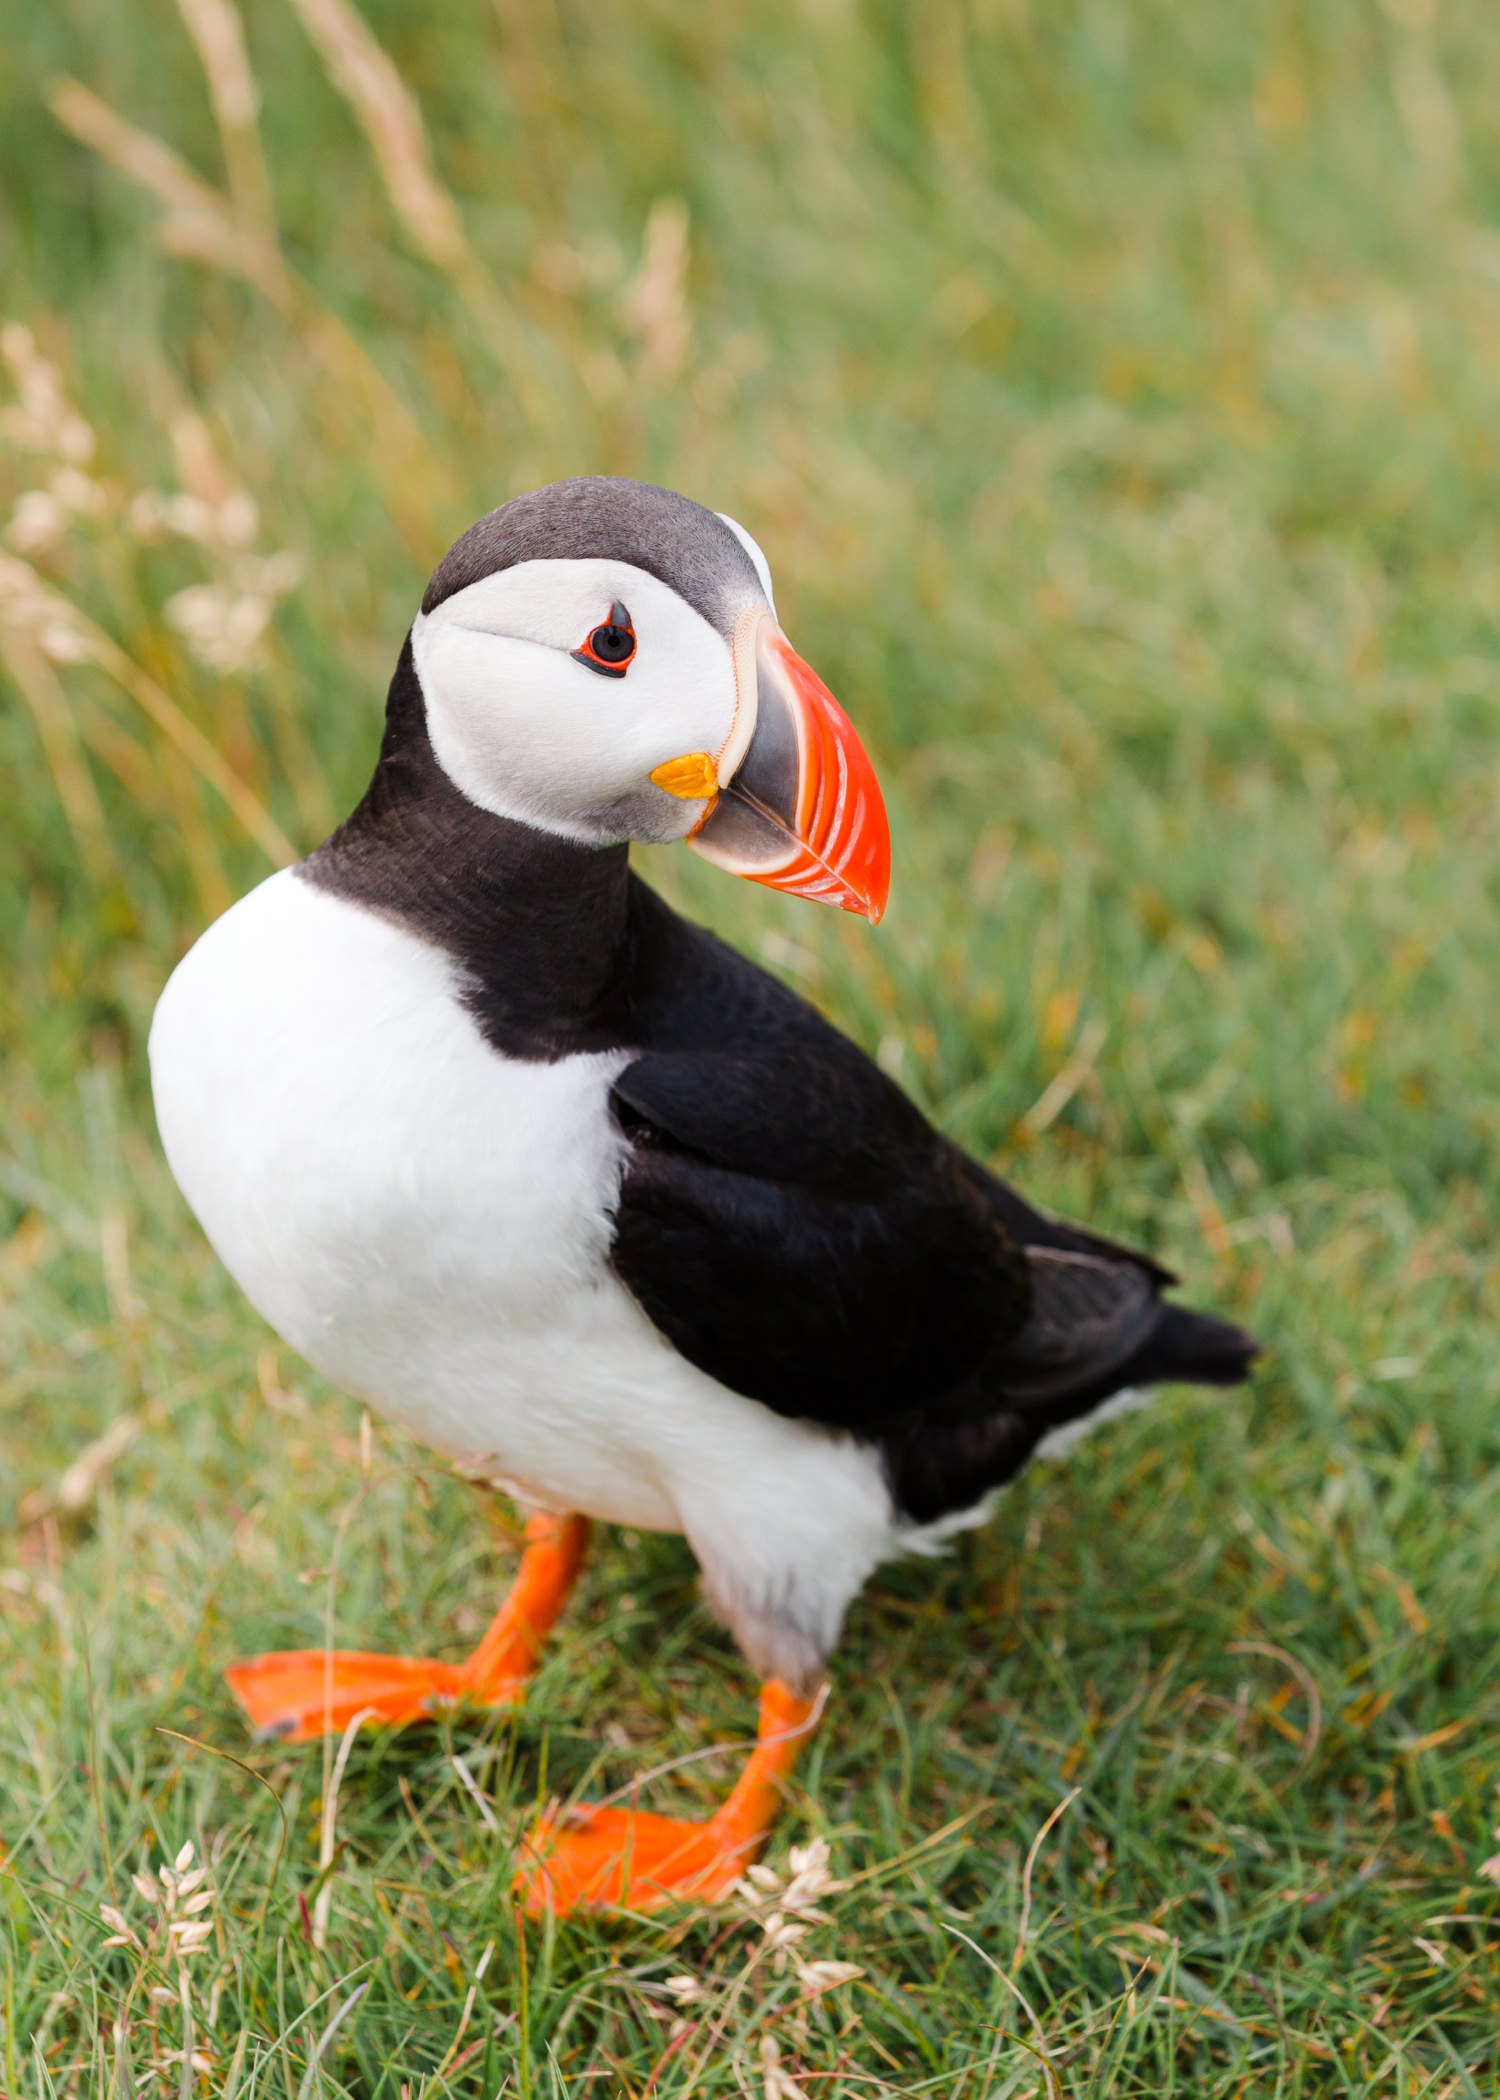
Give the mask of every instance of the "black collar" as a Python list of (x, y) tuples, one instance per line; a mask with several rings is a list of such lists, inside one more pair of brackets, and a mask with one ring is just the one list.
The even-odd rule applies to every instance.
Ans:
[(627, 846), (590, 847), (484, 811), (466, 799), (437, 762), (428, 733), (425, 706), (408, 635), (391, 684), (381, 751), (368, 791), (351, 816), (298, 872), (317, 886), (397, 922), (450, 953), (463, 971), (466, 1002), (492, 1046), (509, 1056), (546, 1060), (620, 1046), (628, 1040), (628, 989), (634, 915)]

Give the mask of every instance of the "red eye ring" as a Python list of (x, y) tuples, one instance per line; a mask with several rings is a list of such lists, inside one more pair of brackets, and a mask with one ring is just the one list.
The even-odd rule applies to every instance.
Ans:
[(610, 607), (608, 619), (591, 630), (581, 647), (570, 652), (573, 657), (602, 675), (623, 678), (636, 652), (637, 642), (630, 616), (624, 605), (616, 600)]

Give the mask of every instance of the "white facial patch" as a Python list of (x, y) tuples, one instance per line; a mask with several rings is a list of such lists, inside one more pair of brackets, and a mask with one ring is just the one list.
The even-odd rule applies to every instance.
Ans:
[[(689, 753), (717, 753), (728, 737), (736, 703), (731, 647), (705, 619), (660, 580), (631, 564), (603, 559), (529, 561), (477, 581), (414, 622), (413, 649), (435, 755), (456, 786), (477, 806), (592, 844), (632, 837), (667, 840), (687, 835), (705, 805), (668, 796), (649, 781), (654, 768)], [(638, 645), (624, 677), (608, 677), (571, 656), (618, 602), (628, 611)]]

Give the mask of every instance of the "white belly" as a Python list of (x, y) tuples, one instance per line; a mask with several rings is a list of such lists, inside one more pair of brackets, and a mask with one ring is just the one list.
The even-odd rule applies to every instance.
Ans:
[(488, 1046), (455, 996), (453, 966), (441, 952), (287, 871), (271, 878), (211, 927), (175, 972), (159, 1004), (150, 1042), (160, 1132), (173, 1172), (219, 1255), (252, 1302), (281, 1335), (329, 1377), (450, 1455), (485, 1459), (538, 1501), (648, 1528), (687, 1530), (704, 1559), (718, 1559), (709, 1525), (758, 1562), (799, 1505), (803, 1525), (857, 1534), (861, 1576), (885, 1541), (890, 1508), (870, 1453), (734, 1395), (687, 1364), (657, 1333), (607, 1266), (610, 1226), (626, 1149), (606, 1107), (609, 1085), (629, 1053), (582, 1056), (547, 1065), (508, 1061)]

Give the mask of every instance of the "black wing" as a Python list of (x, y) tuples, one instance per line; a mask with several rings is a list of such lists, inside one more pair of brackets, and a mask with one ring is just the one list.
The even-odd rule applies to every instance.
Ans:
[(906, 1096), (846, 1038), (782, 984), (639, 889), (632, 1015), (641, 1051), (613, 1086), (611, 1108), (632, 1144), (616, 1218), (613, 1265), (655, 1324), (685, 1357), (727, 1386), (784, 1413), (878, 1437), (1016, 1408), (1043, 1421), (1135, 1359), (1157, 1323), (1164, 1272), (1147, 1258), (1037, 1212), (936, 1133)]
[(658, 1327), (688, 1359), (721, 1382), (777, 1410), (873, 1435), (958, 1403), (988, 1354), (1025, 1326), (1031, 1301), (1026, 1260), (945, 1146), (898, 1094), (894, 1110), (883, 1079), (776, 1052), (760, 1058), (703, 1052), (645, 1054), (615, 1084), (611, 1105), (634, 1147), (622, 1189), (613, 1259), (617, 1271)]

